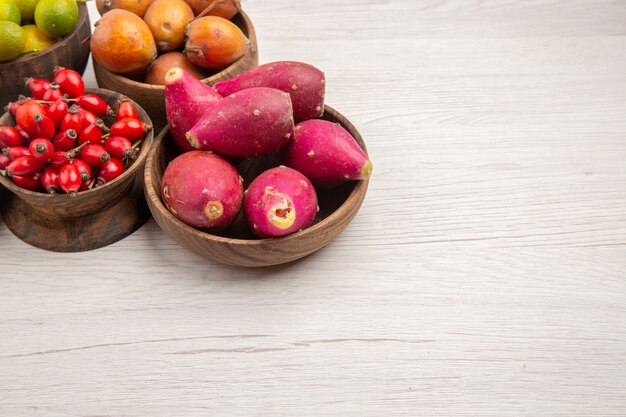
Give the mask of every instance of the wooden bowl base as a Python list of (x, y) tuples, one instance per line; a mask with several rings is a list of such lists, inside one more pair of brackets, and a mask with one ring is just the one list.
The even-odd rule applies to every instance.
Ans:
[(144, 224), (149, 218), (150, 214), (143, 195), (143, 179), (138, 176), (129, 192), (116, 203), (98, 212), (79, 217), (65, 218), (45, 215), (35, 210), (21, 199), (11, 193), (6, 193), (7, 198), (0, 207), (1, 215), (8, 229), (21, 240), (33, 246), (50, 251), (61, 252), (78, 252), (91, 250), (109, 245), (131, 234)]

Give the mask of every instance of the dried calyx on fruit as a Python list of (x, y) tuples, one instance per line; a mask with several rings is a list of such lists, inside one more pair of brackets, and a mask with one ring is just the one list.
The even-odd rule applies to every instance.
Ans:
[(21, 96), (7, 105), (7, 109), (15, 118), (15, 125), (0, 127), (0, 175), (10, 178), (16, 185), (31, 191), (38, 191), (54, 194), (74, 194), (107, 184), (122, 175), (138, 156), (143, 138), (152, 127), (141, 119), (133, 102), (128, 99), (117, 101), (117, 109), (113, 111), (106, 100), (96, 94), (85, 92), (83, 79), (76, 71), (55, 67), (53, 80), (29, 78), (25, 81), (33, 97)]

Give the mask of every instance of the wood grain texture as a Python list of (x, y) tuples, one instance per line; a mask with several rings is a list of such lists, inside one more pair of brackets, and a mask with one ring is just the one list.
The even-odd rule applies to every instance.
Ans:
[(0, 225), (0, 414), (27, 416), (412, 416), (626, 416), (626, 139), (626, 4), (622, 1), (346, 0), (340, 3), (324, 0), (245, 2), (243, 6), (255, 23), (262, 63), (282, 59), (307, 61), (326, 71), (328, 103), (351, 120), (363, 136), (375, 168), (364, 203), (351, 225), (327, 247), (293, 264), (260, 270), (229, 268), (208, 261), (180, 247), (151, 221), (123, 241), (86, 254), (54, 254), (29, 248)]
[(85, 71), (90, 53), (89, 49), (90, 29), (90, 17), (86, 5), (79, 3), (79, 13), (75, 28), (63, 38), (45, 51), (27, 56), (14, 60), (0, 63), (0, 108), (4, 107), (8, 102), (16, 100), (19, 94), (30, 95), (29, 91), (24, 82), (27, 77), (51, 79), (53, 75), (53, 70), (57, 66), (73, 69), (81, 73)]

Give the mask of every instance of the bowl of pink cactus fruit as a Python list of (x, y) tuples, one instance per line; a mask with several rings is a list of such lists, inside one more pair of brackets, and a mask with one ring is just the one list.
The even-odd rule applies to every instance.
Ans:
[(231, 79), (208, 86), (178, 68), (171, 69), (166, 76), (165, 92), (168, 126), (161, 131), (149, 151), (144, 172), (144, 190), (149, 207), (159, 226), (182, 246), (213, 261), (234, 266), (257, 267), (288, 263), (313, 253), (326, 245), (342, 232), (357, 214), (365, 197), (372, 168), (365, 144), (357, 129), (339, 112), (324, 104), (325, 80), (323, 72), (308, 64), (290, 61), (279, 61), (257, 67)]

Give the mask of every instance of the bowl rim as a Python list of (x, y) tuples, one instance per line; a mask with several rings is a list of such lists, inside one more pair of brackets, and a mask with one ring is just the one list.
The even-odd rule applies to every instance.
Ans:
[[(240, 15), (245, 26), (247, 26), (249, 32), (248, 37), (250, 47), (248, 49), (245, 54), (229, 65), (225, 67), (220, 71), (208, 77), (199, 80), (207, 84), (212, 85), (215, 80), (221, 79), (224, 73), (232, 71), (242, 65), (242, 62), (248, 58), (253, 52), (253, 48), (257, 49), (257, 41), (256, 32), (252, 22), (248, 15), (241, 9), (235, 16)], [(125, 84), (130, 88), (139, 89), (147, 89), (157, 91), (165, 90), (165, 85), (151, 84), (134, 80), (126, 77), (122, 74), (111, 71), (106, 68), (96, 60), (92, 58), (93, 65), (98, 67), (98, 71), (106, 72), (110, 76)]]
[[(156, 149), (161, 146), (163, 138), (169, 130), (168, 125), (160, 131), (154, 140), (149, 152), (144, 169), (144, 188), (146, 192), (150, 209), (155, 208), (175, 226), (201, 240), (210, 240), (217, 243), (238, 246), (254, 247), (264, 246), (271, 242), (280, 241), (288, 244), (291, 240), (299, 240), (310, 235), (315, 235), (321, 229), (336, 225), (343, 217), (343, 212), (353, 205), (364, 199), (369, 183), (370, 177), (362, 180), (354, 181), (354, 186), (342, 204), (326, 217), (306, 228), (285, 236), (264, 238), (245, 239), (226, 237), (217, 235), (197, 229), (184, 223), (170, 212), (161, 200), (160, 193), (156, 192), (151, 173), (155, 162)], [(324, 108), (324, 114), (330, 114), (335, 118), (341, 118), (341, 125), (349, 131), (356, 133), (355, 138), (362, 149), (369, 156), (365, 143), (355, 126), (344, 116), (325, 103)]]
[[(76, 37), (81, 27), (85, 24), (90, 25), (89, 16), (86, 3), (82, 2), (77, 2), (79, 7), (79, 14), (75, 25), (71, 32), (64, 36), (52, 46), (41, 51), (18, 58), (0, 63), (0, 71), (2, 71), (2, 66), (16, 65), (35, 60), (55, 51), (55, 50), (66, 46), (70, 39)], [(91, 27), (90, 29), (89, 28), (91, 34)]]
[[(66, 200), (77, 201), (77, 197), (97, 196), (99, 194), (104, 194), (108, 190), (114, 187), (119, 183), (130, 176), (134, 177), (146, 161), (150, 150), (154, 141), (154, 129), (151, 127), (142, 140), (141, 148), (139, 156), (133, 162), (128, 169), (124, 171), (121, 175), (110, 182), (100, 186), (71, 195), (66, 193), (50, 194), (45, 192), (33, 191), (22, 188), (4, 176), (0, 175), (0, 184), (12, 192), (17, 195), (26, 196), (38, 199), (46, 199), (51, 202), (55, 200), (60, 201)], [(118, 100), (124, 99), (128, 99), (136, 109), (141, 109), (141, 112), (145, 113), (145, 118), (140, 118), (143, 122), (153, 126), (148, 114), (141, 106), (131, 99), (124, 95), (118, 92), (101, 88), (86, 88), (85, 92), (100, 95), (103, 93), (108, 95), (112, 94), (120, 96)], [(1, 117), (3, 118), (10, 113), (6, 112)]]

